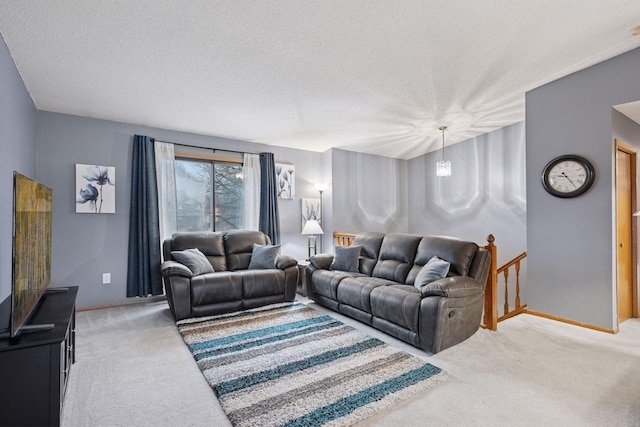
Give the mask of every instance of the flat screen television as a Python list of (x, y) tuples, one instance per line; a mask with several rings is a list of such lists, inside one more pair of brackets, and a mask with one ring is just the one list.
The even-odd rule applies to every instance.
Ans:
[(25, 325), (38, 303), (50, 282), (51, 272), (52, 199), (52, 189), (17, 172), (14, 172), (13, 229), (13, 267), (12, 280), (11, 311), (9, 329), (10, 336), (14, 337), (23, 331), (49, 329), (54, 325)]

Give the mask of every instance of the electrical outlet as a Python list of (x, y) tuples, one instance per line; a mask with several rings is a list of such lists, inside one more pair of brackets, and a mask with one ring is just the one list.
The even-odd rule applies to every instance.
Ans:
[(103, 273), (102, 278), (102, 284), (110, 284), (111, 282), (111, 274), (109, 273)]

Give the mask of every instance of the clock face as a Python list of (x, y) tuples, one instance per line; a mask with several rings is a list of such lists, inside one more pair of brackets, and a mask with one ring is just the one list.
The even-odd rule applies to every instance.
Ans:
[(593, 182), (595, 174), (591, 163), (587, 160), (579, 156), (571, 155), (566, 155), (557, 158), (548, 163), (543, 172), (542, 177), (542, 182), (545, 189), (551, 194), (555, 196), (564, 198), (575, 197), (587, 191)]

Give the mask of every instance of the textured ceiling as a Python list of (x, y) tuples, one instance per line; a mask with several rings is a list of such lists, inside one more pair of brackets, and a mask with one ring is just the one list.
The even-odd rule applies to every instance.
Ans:
[(441, 142), (440, 124), (448, 125), (447, 145), (524, 119), (524, 92), (639, 46), (640, 37), (631, 37), (629, 31), (640, 23), (640, 0), (546, 0), (524, 1), (502, 0), (394, 0), (231, 0), (153, 1), (55, 0), (0, 0), (0, 32), (38, 109), (317, 151), (333, 147), (406, 159), (440, 148)]

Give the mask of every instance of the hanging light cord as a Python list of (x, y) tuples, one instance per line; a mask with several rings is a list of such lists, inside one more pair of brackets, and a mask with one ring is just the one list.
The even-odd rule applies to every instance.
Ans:
[(447, 128), (447, 126), (440, 126), (439, 129), (440, 130), (442, 131), (442, 158), (444, 161), (445, 155), (444, 157), (445, 143), (445, 131)]

